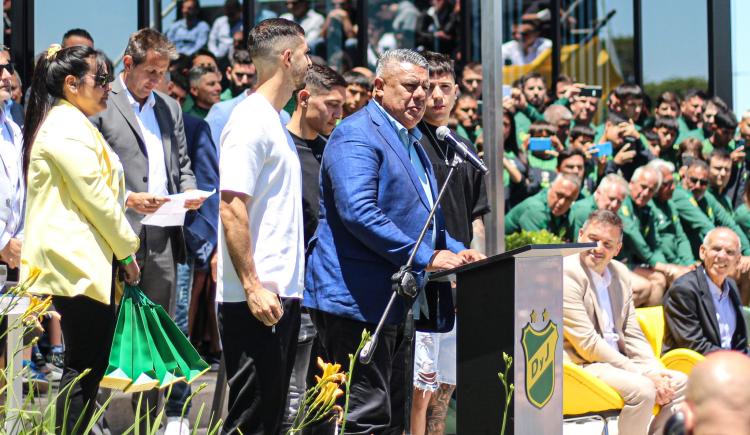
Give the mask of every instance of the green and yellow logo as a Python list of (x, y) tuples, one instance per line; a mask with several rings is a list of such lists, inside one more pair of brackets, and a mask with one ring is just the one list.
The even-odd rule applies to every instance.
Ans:
[(548, 311), (544, 309), (542, 317), (545, 325), (540, 331), (533, 328), (532, 323), (537, 323), (538, 317), (537, 313), (533, 310), (530, 316), (531, 320), (523, 329), (521, 342), (524, 350), (526, 367), (525, 374), (526, 395), (530, 403), (541, 409), (548, 403), (554, 393), (555, 379), (555, 361), (556, 349), (559, 336), (557, 325), (550, 320)]

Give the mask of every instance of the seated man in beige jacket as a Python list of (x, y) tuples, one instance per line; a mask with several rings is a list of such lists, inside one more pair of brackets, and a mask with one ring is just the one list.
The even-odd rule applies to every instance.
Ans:
[[(564, 296), (563, 309), (565, 358), (575, 363), (616, 390), (623, 398), (625, 405), (619, 417), (619, 433), (630, 435), (660, 433), (665, 421), (676, 411), (683, 400), (686, 378), (682, 373), (666, 370), (652, 351), (640, 328), (636, 317), (627, 267), (612, 258), (620, 251), (622, 243), (622, 220), (615, 214), (606, 210), (598, 210), (591, 214), (579, 232), (578, 242), (598, 242), (596, 248), (565, 258), (563, 263), (564, 281)], [(655, 404), (662, 405), (659, 414), (652, 420), (652, 411)]]

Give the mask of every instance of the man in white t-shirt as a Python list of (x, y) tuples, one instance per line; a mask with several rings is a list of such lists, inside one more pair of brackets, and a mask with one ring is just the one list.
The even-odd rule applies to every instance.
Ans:
[(300, 166), (294, 143), (282, 123), (279, 113), (295, 90), (304, 86), (305, 73), (311, 64), (303, 28), (285, 19), (269, 19), (261, 22), (250, 31), (248, 44), (260, 84), (257, 91), (236, 106), (221, 136), (220, 176), (221, 193), (217, 295), (219, 324), (229, 383), (228, 413), (224, 423), (225, 433), (277, 434), (283, 415), (290, 376), (295, 357), (296, 340), (300, 323), (300, 301), (303, 289), (304, 256)]

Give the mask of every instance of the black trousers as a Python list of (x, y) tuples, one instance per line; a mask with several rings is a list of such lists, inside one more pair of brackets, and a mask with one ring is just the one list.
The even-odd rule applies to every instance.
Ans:
[[(364, 365), (358, 362), (354, 366), (349, 403), (349, 410), (345, 430), (345, 434), (403, 434), (408, 425), (410, 404), (413, 342), (413, 330), (407, 322), (394, 325), (385, 325), (381, 331), (376, 349), (370, 364)], [(310, 310), (311, 317), (317, 331), (323, 359), (327, 362), (340, 363), (345, 371), (349, 365), (348, 355), (355, 352), (360, 342), (363, 329), (374, 332), (376, 325), (345, 318), (316, 310)], [(312, 432), (316, 435), (328, 435), (333, 433), (330, 425), (320, 425)]]
[(273, 327), (267, 327), (253, 316), (245, 302), (219, 304), (218, 313), (220, 333), (226, 366), (229, 390), (228, 411), (223, 428), (221, 433), (253, 435), (276, 435), (279, 431), (284, 414), (291, 373), (295, 362), (296, 345), (300, 324), (300, 299), (282, 298), (284, 313), (280, 321)]
[[(116, 311), (114, 303), (106, 305), (85, 296), (68, 297), (54, 296), (53, 303), (56, 310), (61, 316), (61, 326), (65, 347), (64, 366), (60, 386), (61, 394), (56, 403), (56, 433), (61, 433), (64, 425), (66, 435), (83, 432), (89, 422), (96, 407), (96, 398), (99, 384), (107, 368), (116, 322)], [(92, 370), (67, 390), (65, 389), (87, 368)], [(68, 404), (67, 417), (65, 413), (66, 401)], [(78, 429), (73, 430), (80, 418)]]

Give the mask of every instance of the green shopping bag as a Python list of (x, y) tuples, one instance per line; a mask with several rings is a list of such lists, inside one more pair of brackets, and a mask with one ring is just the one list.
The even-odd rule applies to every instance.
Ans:
[(133, 302), (131, 307), (132, 355), (132, 368), (131, 377), (134, 381), (123, 391), (132, 392), (147, 391), (157, 386), (159, 382), (154, 369), (153, 357), (149, 343), (149, 332), (140, 320), (141, 312), (145, 307), (140, 300), (140, 291), (136, 288), (129, 288), (126, 286), (124, 298), (132, 298)]
[(196, 379), (208, 371), (210, 367), (200, 356), (188, 339), (176, 325), (162, 307), (146, 299), (154, 322), (154, 327), (158, 327), (160, 333), (154, 335), (164, 338), (167, 345), (173, 350), (176, 362), (187, 383), (191, 383)]
[(114, 338), (109, 358), (109, 363), (105, 375), (100, 383), (101, 387), (120, 390), (123, 390), (133, 382), (130, 376), (132, 372), (131, 362), (132, 348), (132, 340), (130, 326), (132, 309), (132, 299), (124, 297), (121, 303), (116, 326)]
[(148, 341), (151, 352), (154, 367), (159, 383), (159, 388), (165, 388), (177, 382), (186, 380), (185, 379), (176, 360), (179, 356), (156, 323), (153, 317), (150, 302), (144, 295), (141, 295), (141, 308), (139, 311), (139, 321), (141, 321), (144, 329), (148, 331)]

